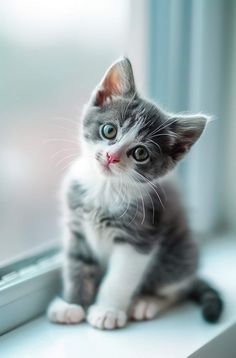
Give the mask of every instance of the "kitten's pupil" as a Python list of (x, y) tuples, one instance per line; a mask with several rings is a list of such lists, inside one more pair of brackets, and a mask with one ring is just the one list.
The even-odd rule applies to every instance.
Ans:
[(133, 153), (133, 156), (136, 161), (144, 161), (148, 158), (149, 154), (146, 148), (142, 146), (139, 146), (138, 148), (137, 146)]
[(102, 126), (101, 131), (102, 136), (107, 139), (114, 139), (116, 137), (117, 131), (117, 127), (116, 129), (115, 125), (108, 123), (110, 124), (106, 124)]

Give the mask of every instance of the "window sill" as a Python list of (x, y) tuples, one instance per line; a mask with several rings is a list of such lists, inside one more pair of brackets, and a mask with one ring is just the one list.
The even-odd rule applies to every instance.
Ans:
[(195, 358), (205, 357), (224, 358), (236, 356), (235, 340), (236, 334), (236, 287), (235, 283), (236, 271), (235, 260), (236, 244), (235, 240), (227, 240), (221, 237), (221, 240), (210, 242), (205, 245), (201, 273), (220, 289), (225, 301), (225, 309), (222, 319), (218, 324), (212, 325), (205, 323), (200, 316), (199, 308), (189, 303), (175, 308), (153, 321), (129, 324), (126, 329), (109, 332), (99, 331), (91, 328), (85, 323), (75, 326), (63, 326), (50, 324), (45, 317), (38, 318), (6, 334), (0, 338), (1, 354), (4, 358), (23, 357), (54, 357), (60, 358), (71, 357), (93, 357), (96, 351), (100, 356), (112, 358), (145, 356), (149, 358), (155, 357), (176, 358), (190, 357)]
[(38, 316), (44, 312), (49, 302), (56, 294), (60, 288), (60, 276), (61, 256), (59, 253), (52, 256), (45, 257), (33, 264), (25, 266), (25, 267), (18, 271), (14, 271), (7, 275), (3, 276), (3, 278), (0, 282), (0, 335)]

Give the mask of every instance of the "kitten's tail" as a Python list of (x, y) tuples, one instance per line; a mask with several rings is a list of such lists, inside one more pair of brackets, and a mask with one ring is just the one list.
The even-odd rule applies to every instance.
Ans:
[(189, 294), (189, 298), (199, 304), (202, 308), (202, 314), (205, 320), (209, 322), (215, 322), (220, 318), (223, 308), (223, 302), (218, 292), (214, 289), (207, 283), (201, 279), (197, 279), (194, 283), (191, 289)]

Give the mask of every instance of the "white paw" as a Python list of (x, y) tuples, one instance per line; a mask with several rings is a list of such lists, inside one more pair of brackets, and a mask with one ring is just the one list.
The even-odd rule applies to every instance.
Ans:
[(160, 310), (160, 306), (158, 302), (158, 299), (154, 297), (148, 297), (142, 296), (144, 297), (138, 297), (132, 304), (130, 310), (130, 318), (140, 321), (143, 320), (149, 320), (154, 318)]
[(88, 311), (87, 320), (91, 326), (101, 329), (105, 329), (109, 330), (123, 327), (126, 325), (127, 321), (127, 316), (125, 312), (114, 308), (112, 308), (96, 305), (91, 305)]
[(80, 322), (85, 319), (85, 312), (82, 306), (68, 303), (60, 298), (57, 298), (53, 300), (49, 306), (47, 311), (47, 315), (50, 321), (57, 323), (68, 324), (75, 324)]

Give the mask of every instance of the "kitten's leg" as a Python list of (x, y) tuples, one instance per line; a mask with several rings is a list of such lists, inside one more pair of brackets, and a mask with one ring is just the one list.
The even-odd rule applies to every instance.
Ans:
[(141, 295), (136, 297), (132, 303), (130, 309), (130, 318), (136, 320), (147, 320), (155, 318), (158, 315), (165, 311), (171, 306), (175, 304), (186, 296), (186, 294), (191, 286), (193, 280), (192, 276), (189, 278), (187, 278), (176, 283), (168, 284), (156, 290), (156, 295)]
[(143, 276), (147, 268), (152, 257), (152, 253), (147, 254), (141, 253), (131, 246), (127, 244), (116, 244), (110, 260), (108, 271), (104, 279), (101, 284), (95, 304), (89, 308), (87, 319), (92, 326), (102, 329), (112, 329), (122, 327), (127, 323), (127, 312), (133, 295), (142, 281)]
[(70, 233), (70, 243), (66, 249), (65, 258), (63, 268), (63, 298), (56, 298), (50, 305), (48, 309), (48, 317), (52, 322), (72, 324), (79, 323), (85, 319), (85, 309), (93, 300), (95, 295), (98, 282), (98, 277), (99, 269), (95, 261), (93, 260), (85, 241), (82, 235)]

